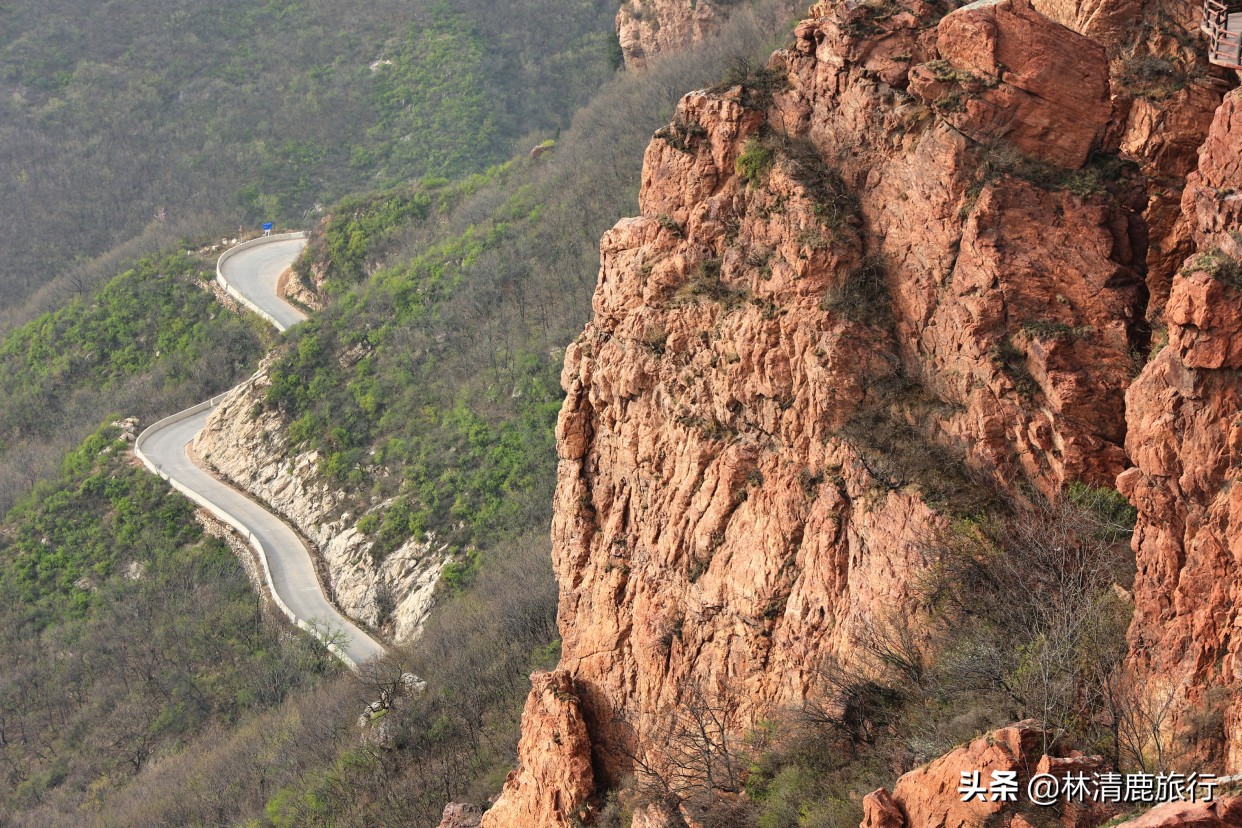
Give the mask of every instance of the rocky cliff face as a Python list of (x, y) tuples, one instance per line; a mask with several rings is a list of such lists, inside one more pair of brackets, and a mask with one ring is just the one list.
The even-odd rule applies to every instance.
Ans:
[[(1135, 542), (1139, 571), (1135, 589), (1136, 613), (1131, 633), (1132, 659), (1148, 676), (1146, 698), (1160, 715), (1154, 723), (1165, 738), (1189, 744), (1198, 761), (1221, 761), (1232, 771), (1242, 768), (1242, 713), (1238, 706), (1242, 638), (1237, 635), (1240, 582), (1235, 564), (1242, 551), (1242, 488), (1236, 486), (1242, 461), (1242, 381), (1242, 270), (1239, 266), (1242, 197), (1234, 188), (1241, 183), (1242, 97), (1235, 90), (1220, 108), (1183, 200), (1186, 218), (1199, 252), (1174, 279), (1165, 312), (1168, 345), (1157, 353), (1127, 394), (1128, 450), (1134, 464), (1117, 482), (1141, 512)], [(1225, 699), (1230, 699), (1222, 722), (1217, 711)]]
[(379, 630), (397, 642), (417, 636), (431, 608), (434, 590), (447, 557), (429, 544), (410, 541), (377, 562), (371, 554), (373, 542), (355, 527), (363, 515), (341, 512), (342, 494), (331, 487), (319, 474), (317, 453), (292, 451), (285, 436), (288, 424), (278, 411), (264, 409), (263, 398), (270, 381), (264, 366), (251, 381), (231, 391), (216, 409), (193, 443), (193, 450), (221, 477), (270, 506), (309, 539), (318, 555), (321, 578), (332, 600), (351, 618)]
[(551, 673), (538, 673), (532, 676), (532, 689), (523, 713), (523, 731), (519, 749), (519, 767), (508, 775), (504, 792), (482, 819), (482, 828), (516, 825), (530, 826), (572, 824), (583, 814), (582, 806), (594, 791), (594, 779), (591, 767), (591, 744), (579, 699), (575, 695), (573, 678), (561, 671)]
[[(1192, 641), (1230, 626), (1234, 585), (1227, 572), (1231, 455), (1206, 445), (1233, 445), (1232, 418), (1237, 411), (1228, 286), (1201, 273), (1173, 277), (1184, 256), (1211, 235), (1232, 254), (1232, 197), (1207, 198), (1232, 172), (1225, 157), (1206, 165), (1181, 195), (1220, 93), (1198, 63), (1188, 31), (1190, 4), (994, 0), (953, 11), (939, 2), (820, 3), (796, 29), (794, 42), (745, 86), (690, 94), (647, 149), (638, 217), (622, 221), (603, 238), (593, 320), (565, 357), (553, 555), (561, 592), (562, 666), (595, 756), (590, 778), (561, 789), (563, 751), (523, 739), (522, 765), (487, 825), (526, 825), (513, 814), (543, 813), (539, 825), (567, 825), (585, 790), (612, 784), (637, 761), (660, 764), (673, 720), (704, 700), (739, 734), (767, 712), (805, 699), (825, 658), (849, 658), (863, 634), (895, 613), (917, 618), (913, 584), (924, 564), (920, 548), (937, 526), (1026, 481), (1049, 494), (1074, 481), (1110, 486), (1133, 457), (1140, 470), (1122, 478), (1143, 510), (1135, 649), (1178, 652), (1177, 664), (1229, 673), (1233, 661)], [(1135, 69), (1167, 46), (1175, 82), (1156, 93), (1133, 80)], [(1169, 296), (1170, 343), (1131, 388), (1149, 344), (1148, 317), (1158, 319)], [(1204, 431), (1201, 447), (1181, 444), (1195, 428)], [(1217, 121), (1218, 143), (1235, 127)]]
[(626, 66), (630, 68), (642, 68), (648, 59), (662, 52), (673, 51), (698, 41), (716, 30), (731, 3), (717, 0), (624, 0), (618, 12), (616, 23), (620, 45)]

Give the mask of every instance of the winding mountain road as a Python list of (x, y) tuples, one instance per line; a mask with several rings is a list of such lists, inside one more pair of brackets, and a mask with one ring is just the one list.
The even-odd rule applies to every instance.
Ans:
[[(257, 552), (275, 602), (291, 621), (321, 638), (338, 657), (354, 668), (384, 655), (384, 647), (335, 609), (322, 592), (311, 552), (289, 525), (241, 492), (214, 477), (195, 463), (187, 450), (195, 435), (202, 429), (222, 395), (155, 423), (144, 431), (135, 442), (135, 454), (154, 472), (241, 534)], [(276, 294), (276, 282), (280, 274), (295, 258), (306, 242), (301, 235), (260, 240), (233, 249), (221, 257), (217, 273), (225, 287), (282, 331), (307, 317)]]
[(306, 237), (296, 234), (286, 234), (290, 237), (272, 237), (268, 240), (258, 239), (228, 251), (221, 257), (217, 269), (218, 278), (230, 292), (253, 305), (281, 332), (308, 318), (304, 313), (278, 296), (276, 289), (278, 277), (296, 258), (306, 243)]

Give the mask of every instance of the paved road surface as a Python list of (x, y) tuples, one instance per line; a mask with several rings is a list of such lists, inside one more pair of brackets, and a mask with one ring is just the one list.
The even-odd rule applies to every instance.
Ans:
[[(189, 458), (185, 450), (211, 414), (210, 406), (181, 420), (175, 416), (152, 426), (138, 439), (139, 452), (169, 478), (243, 525), (266, 553), (271, 587), (295, 618), (342, 637), (339, 646), (355, 665), (383, 656), (383, 647), (341, 614), (328, 601), (320, 588), (311, 554), (293, 529), (253, 500), (199, 468)], [(290, 319), (290, 325), (307, 317), (281, 300), (275, 294), (275, 278), (295, 258), (305, 240), (276, 241), (240, 252), (225, 262), (224, 276), (250, 299), (279, 320)]]
[(299, 238), (272, 242), (244, 250), (225, 260), (219, 269), (226, 281), (278, 321), (281, 331), (307, 318), (303, 312), (278, 297), (276, 293), (276, 283), (279, 276), (296, 257), (306, 243), (305, 238)]

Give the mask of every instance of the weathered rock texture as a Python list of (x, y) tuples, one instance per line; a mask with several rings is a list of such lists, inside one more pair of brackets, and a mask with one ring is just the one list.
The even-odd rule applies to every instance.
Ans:
[[(1235, 90), (1220, 109), (1183, 202), (1195, 240), (1203, 251), (1220, 249), (1220, 256), (1194, 257), (1174, 280), (1166, 311), (1168, 345), (1152, 359), (1128, 393), (1128, 451), (1136, 467), (1119, 477), (1118, 486), (1140, 510), (1134, 544), (1138, 562), (1131, 644), (1134, 664), (1146, 674), (1146, 696), (1155, 704), (1173, 698), (1171, 714), (1159, 723), (1166, 736), (1192, 742), (1200, 762), (1224, 762), (1228, 771), (1242, 768), (1242, 713), (1236, 702), (1242, 676), (1242, 636), (1238, 635), (1241, 582), (1236, 563), (1242, 556), (1242, 487), (1236, 485), (1242, 461), (1242, 296), (1235, 257), (1242, 254), (1235, 234), (1242, 226), (1239, 153), (1242, 149), (1242, 98)], [(1223, 724), (1212, 714), (1224, 698), (1230, 699)]]
[[(733, 171), (740, 152), (763, 118), (733, 97), (695, 94), (682, 101), (672, 137), (655, 139), (647, 153), (642, 200), (644, 217), (621, 222), (601, 242), (603, 262), (592, 324), (568, 352), (562, 381), (569, 394), (557, 429), (561, 464), (553, 530), (555, 563), (562, 588), (563, 665), (579, 687), (597, 745), (616, 746), (660, 730), (692, 685), (708, 696), (736, 694), (739, 722), (753, 718), (764, 704), (803, 696), (823, 655), (841, 647), (874, 606), (901, 606), (908, 598), (902, 573), (919, 565), (912, 537), (936, 519), (916, 492), (869, 472), (861, 452), (838, 435), (863, 405), (883, 414), (885, 400), (865, 389), (868, 379), (893, 378), (900, 368), (887, 333), (819, 307), (862, 263), (861, 238), (846, 216), (831, 227), (793, 161), (776, 163), (761, 187), (748, 188)], [(623, 770), (624, 760), (605, 749), (597, 758), (608, 776)], [(690, 140), (689, 152), (678, 147), (679, 128)]]
[[(773, 59), (789, 72), (793, 88), (778, 97), (776, 123), (809, 135), (828, 161), (838, 163), (860, 199), (868, 249), (888, 266), (899, 346), (905, 366), (961, 412), (943, 419), (943, 428), (973, 450), (981, 467), (995, 467), (1001, 480), (1023, 472), (1050, 490), (1075, 477), (1103, 484), (1124, 467), (1122, 397), (1130, 370), (1129, 354), (1142, 311), (1141, 270), (1146, 241), (1134, 204), (1101, 197), (1083, 198), (1001, 173), (1014, 150), (1008, 142), (978, 144), (963, 137), (957, 106), (925, 108), (900, 91), (925, 72), (945, 71), (938, 50), (942, 31), (992, 31), (994, 43), (1007, 43), (1021, 34), (1031, 45), (1074, 34), (1008, 0), (952, 13), (930, 30), (914, 11), (931, 14), (928, 4), (911, 4), (912, 12), (885, 19), (882, 40), (859, 23), (857, 11), (803, 22), (793, 49)], [(906, 55), (915, 68), (903, 78), (891, 63), (891, 54)], [(1055, 75), (1040, 81), (1052, 99)], [(1095, 140), (1090, 128), (1077, 140), (1080, 146)], [(868, 82), (875, 71), (886, 77), (887, 85)], [(1063, 94), (1074, 97), (1077, 73)]]
[(292, 302), (314, 310), (319, 310), (323, 308), (322, 279), (322, 265), (317, 263), (312, 266), (313, 278), (306, 280), (292, 267), (288, 268), (280, 274), (277, 281), (276, 290), (278, 296)]
[(451, 803), (445, 807), (439, 828), (480, 828), (482, 816), (482, 810), (475, 804)]
[(591, 744), (571, 677), (560, 671), (549, 673), (536, 673), (531, 676), (532, 690), (523, 713), (523, 731), (518, 753), (519, 767), (509, 774), (503, 794), (482, 819), (482, 828), (497, 828), (501, 826), (540, 826), (544, 828), (572, 828), (577, 825), (578, 809), (595, 790), (591, 756)]
[(662, 52), (674, 51), (699, 41), (716, 30), (727, 13), (729, 2), (720, 3), (715, 0), (624, 0), (618, 12), (616, 23), (620, 45), (626, 66), (630, 68), (642, 68), (648, 59)]
[[(1194, 247), (1180, 205), (1185, 178), (1196, 167), (1198, 151), (1227, 85), (1220, 80), (1224, 71), (1208, 66), (1197, 35), (1201, 4), (1184, 0), (1158, 0), (1137, 4), (1122, 0), (1094, 8), (1094, 21), (1067, 23), (1098, 38), (1109, 47), (1113, 60), (1114, 128), (1120, 131), (1120, 148), (1126, 156), (1138, 162), (1149, 181), (1149, 204), (1144, 214), (1150, 239), (1146, 280), (1150, 294), (1147, 317), (1159, 325), (1174, 275)], [(1154, 68), (1164, 79), (1154, 84), (1143, 79)]]
[(1101, 140), (1110, 112), (1108, 66), (1103, 46), (1064, 27), (1050, 24), (1048, 19), (1021, 1), (970, 5), (950, 15), (939, 25), (936, 45), (941, 61), (917, 67), (911, 75), (911, 92), (926, 102), (935, 103), (947, 121), (977, 142), (990, 145), (1003, 141), (1020, 153), (1074, 169), (1082, 166)]
[(223, 478), (262, 501), (293, 524), (317, 549), (322, 576), (333, 600), (350, 618), (384, 631), (398, 642), (416, 637), (432, 605), (434, 590), (447, 557), (435, 546), (412, 540), (383, 558), (378, 565), (371, 554), (373, 542), (355, 527), (360, 516), (339, 511), (345, 495), (332, 488), (318, 472), (318, 453), (292, 451), (285, 436), (288, 424), (278, 411), (266, 409), (262, 403), (270, 381), (265, 364), (251, 381), (231, 391), (216, 409), (192, 445), (200, 458)]
[(1069, 28), (1088, 36), (1102, 44), (1111, 45), (1118, 43), (1125, 37), (1130, 24), (1143, 13), (1144, 0), (1031, 0), (1031, 5), (1039, 12)]
[[(1175, 486), (1221, 484), (1232, 474), (1229, 454), (1204, 446), (1182, 470), (1178, 429), (1209, 429), (1208, 440), (1233, 445), (1234, 393), (1227, 333), (1170, 332), (1170, 345), (1133, 391), (1129, 385), (1147, 341), (1152, 203), (1148, 180), (1100, 158), (1125, 146), (1139, 167), (1167, 175), (1158, 238), (1164, 267), (1200, 233), (1219, 238), (1230, 222), (1208, 212), (1192, 224), (1164, 215), (1192, 166), (1186, 158), (1212, 110), (1208, 91), (1175, 96), (1161, 117), (1108, 99), (1108, 77), (1122, 70), (1116, 41), (1099, 44), (1038, 13), (1027, 0), (977, 3), (946, 15), (943, 4), (911, 0), (903, 3), (819, 3), (769, 65), (785, 89), (764, 78), (744, 89), (688, 95), (646, 150), (639, 217), (623, 220), (603, 237), (594, 319), (567, 352), (562, 381), (568, 395), (558, 425), (559, 474), (553, 532), (563, 646), (561, 674), (580, 705), (600, 786), (615, 783), (639, 754), (658, 767), (674, 721), (704, 702), (728, 713), (726, 727), (740, 735), (759, 717), (807, 698), (826, 657), (858, 658), (858, 636), (896, 614), (917, 618), (914, 586), (929, 533), (991, 492), (1029, 483), (1051, 494), (1074, 480), (1109, 486), (1141, 449), (1148, 520), (1139, 545), (1155, 544), (1141, 586), (1149, 625), (1138, 624), (1135, 642), (1169, 639), (1194, 657), (1174, 659), (1201, 672), (1213, 652), (1195, 638), (1233, 623), (1225, 542), (1202, 548), (1202, 576), (1183, 581), (1182, 523), (1159, 523)], [(547, 807), (563, 751), (527, 737), (521, 764), (489, 826), (538, 825), (514, 818)], [(878, 826), (909, 802), (936, 825), (958, 795), (919, 793), (914, 780), (867, 806)], [(1089, 35), (1135, 11), (1124, 4), (1061, 4), (1057, 15)], [(1206, 319), (1223, 299), (1199, 279), (1173, 286), (1172, 317)], [(1174, 357), (1188, 349), (1216, 363), (1216, 386), (1188, 385)], [(1225, 505), (1205, 506), (1185, 526), (1228, 528)], [(1126, 393), (1150, 399), (1148, 418), (1126, 420)], [(1185, 609), (1209, 593), (1219, 610), (1204, 615)], [(569, 789), (558, 788), (561, 814), (583, 804)], [(1219, 183), (1209, 175), (1187, 191), (1189, 201)]]
[[(978, 771), (981, 782), (986, 783), (994, 772), (1015, 772), (1020, 791), (1025, 791), (1027, 783), (1035, 774), (1049, 774), (1061, 778), (1074, 774), (1088, 777), (1105, 769), (1103, 759), (1073, 754), (1062, 757), (1045, 743), (1045, 733), (1032, 721), (1025, 721), (996, 731), (973, 741), (900, 778), (891, 794), (883, 788), (864, 797), (864, 820), (861, 828), (921, 828), (934, 825), (943, 828), (970, 828), (981, 825), (1027, 828), (1031, 814), (1023, 814), (1021, 809), (1040, 811), (1022, 796), (1017, 802), (994, 801), (981, 797), (973, 797), (966, 803), (959, 791), (963, 776)], [(1106, 806), (1085, 806), (1069, 804), (1058, 808), (1061, 824), (1067, 828), (1089, 828), (1105, 822), (1112, 813)]]
[(1115, 828), (1236, 828), (1242, 825), (1242, 797), (1230, 797), (1211, 803), (1195, 803), (1179, 802), (1158, 806), (1145, 814), (1118, 824)]

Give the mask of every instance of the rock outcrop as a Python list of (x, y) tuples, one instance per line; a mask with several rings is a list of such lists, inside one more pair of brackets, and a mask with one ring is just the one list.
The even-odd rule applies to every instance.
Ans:
[(617, 15), (616, 24), (621, 49), (626, 66), (630, 68), (642, 68), (648, 59), (662, 52), (673, 51), (699, 41), (716, 30), (727, 12), (729, 3), (716, 0), (623, 0)]
[[(1242, 224), (1238, 208), (1242, 199), (1232, 188), (1240, 183), (1238, 158), (1242, 145), (1239, 115), (1240, 94), (1234, 91), (1220, 109), (1183, 203), (1200, 250), (1174, 280), (1165, 313), (1168, 344), (1154, 356), (1127, 394), (1128, 449), (1135, 466), (1119, 477), (1118, 486), (1140, 511), (1134, 544), (1138, 565), (1131, 642), (1133, 664), (1146, 676), (1144, 697), (1163, 717), (1153, 723), (1163, 735), (1192, 746), (1199, 762), (1223, 763), (1232, 772), (1242, 767), (1242, 714), (1236, 702), (1242, 676), (1242, 636), (1237, 635), (1240, 580), (1235, 562), (1242, 556), (1242, 487), (1236, 486), (1242, 466), (1242, 382), (1237, 371), (1242, 367), (1242, 283), (1237, 258), (1242, 252), (1235, 235)], [(1224, 698), (1232, 699), (1221, 722), (1217, 711)]]
[(1092, 150), (1099, 146), (1110, 113), (1108, 65), (1104, 46), (1055, 24), (1023, 2), (1007, 0), (998, 3), (972, 4), (946, 17), (938, 28), (936, 47), (940, 60), (916, 67), (910, 77), (910, 92), (936, 107), (943, 118), (976, 142), (991, 146), (1003, 141), (1022, 154), (1073, 169), (1083, 166)]
[[(1001, 729), (973, 741), (900, 778), (891, 794), (884, 788), (865, 796), (863, 828), (921, 828), (934, 825), (943, 828), (970, 828), (981, 825), (1027, 828), (1032, 824), (1030, 810), (1039, 808), (1025, 799), (1026, 785), (1035, 774), (1049, 774), (1061, 780), (1071, 774), (1090, 776), (1105, 769), (1103, 759), (1076, 754), (1060, 757), (1035, 721), (1026, 721)], [(1020, 793), (1013, 802), (977, 796), (965, 801), (959, 790), (965, 773), (968, 777), (977, 771), (982, 784), (988, 783), (993, 773), (1012, 773)], [(1106, 821), (1116, 809), (1100, 806), (1067, 804), (1057, 808), (1064, 828), (1091, 828)]]
[(439, 828), (480, 828), (482, 817), (482, 811), (476, 804), (450, 803), (445, 808)]
[(561, 671), (547, 673), (536, 673), (531, 676), (532, 689), (523, 713), (523, 731), (518, 751), (519, 767), (510, 773), (501, 796), (483, 817), (482, 828), (500, 828), (504, 826), (539, 826), (543, 828), (572, 828), (579, 824), (580, 808), (595, 790), (590, 739), (571, 676)]
[[(432, 544), (411, 540), (377, 562), (371, 553), (374, 542), (356, 527), (363, 516), (340, 512), (344, 497), (320, 475), (317, 453), (292, 451), (286, 438), (288, 424), (279, 411), (266, 409), (262, 402), (270, 380), (265, 363), (251, 381), (231, 391), (214, 411), (192, 445), (199, 458), (224, 479), (260, 500), (286, 519), (315, 545), (324, 582), (333, 601), (352, 619), (384, 631), (396, 641), (408, 641), (418, 634), (431, 608), (436, 584), (448, 557)], [(373, 509), (381, 509), (387, 504), (377, 503)]]
[(1121, 47), (1134, 33), (1134, 23), (1147, 12), (1160, 11), (1159, 7), (1172, 7), (1182, 12), (1182, 7), (1189, 9), (1195, 3), (1159, 0), (1153, 2), (1141, 0), (1031, 0), (1031, 4), (1035, 10), (1111, 49)]
[(277, 281), (276, 290), (277, 295), (297, 305), (321, 311), (324, 305), (322, 290), (322, 272), (316, 272), (316, 265), (312, 264), (312, 277), (306, 281), (292, 266), (288, 268), (280, 274)]
[[(675, 721), (705, 706), (728, 713), (721, 727), (741, 735), (759, 718), (806, 699), (826, 658), (860, 659), (859, 638), (896, 618), (918, 627), (917, 588), (925, 541), (954, 517), (1028, 484), (1050, 494), (1075, 481), (1110, 486), (1119, 476), (1141, 510), (1135, 651), (1156, 679), (1204, 685), (1208, 668), (1232, 677), (1234, 581), (1229, 569), (1231, 493), (1237, 398), (1231, 285), (1202, 271), (1173, 279), (1173, 260), (1207, 240), (1233, 255), (1231, 194), (1206, 199), (1233, 172), (1226, 154), (1206, 162), (1181, 195), (1214, 101), (1209, 85), (1186, 84), (1159, 115), (1137, 96), (1108, 96), (1125, 64), (1120, 22), (1165, 5), (989, 0), (952, 11), (938, 2), (818, 3), (765, 72), (733, 90), (690, 93), (646, 151), (639, 214), (604, 235), (593, 319), (566, 354), (553, 539), (564, 649), (559, 674), (582, 713), (598, 786), (615, 784), (639, 757), (658, 775)], [(969, 745), (867, 800), (867, 818), (875, 825), (944, 825), (953, 805), (927, 793), (964, 761), (1039, 762), (1021, 741)], [(521, 767), (488, 817), (490, 828), (542, 824), (515, 816), (580, 809), (588, 784), (561, 786), (560, 750), (534, 750), (544, 688), (534, 688)], [(1151, 296), (1168, 297), (1169, 343), (1131, 387), (1147, 338)], [(1231, 147), (1232, 115), (1224, 109), (1212, 134)]]
[[(991, 32), (986, 55), (1021, 36), (1028, 43), (1076, 37), (1072, 32), (1030, 11), (1020, 0), (1004, 1), (961, 8), (930, 28), (936, 8), (926, 3), (909, 3), (909, 11), (878, 22), (866, 17), (867, 5), (843, 13), (825, 4), (811, 10), (826, 15), (800, 24), (793, 48), (773, 58), (791, 79), (791, 90), (778, 95), (773, 122), (810, 137), (824, 158), (836, 161), (859, 198), (867, 248), (889, 269), (898, 347), (906, 370), (960, 411), (940, 418), (942, 428), (974, 453), (977, 467), (995, 469), (998, 482), (1026, 474), (1049, 492), (1073, 478), (1104, 485), (1124, 468), (1124, 395), (1143, 310), (1142, 269), (1147, 243), (1139, 217), (1143, 198), (1109, 196), (1096, 183), (1067, 187), (1058, 166), (1027, 160), (1006, 140), (975, 143), (963, 135), (986, 135), (993, 115), (983, 108), (977, 128), (964, 123), (969, 109), (922, 106), (904, 90), (917, 91), (919, 78), (929, 75), (965, 75), (939, 56), (942, 40), (953, 54), (969, 55), (967, 46), (951, 46), (941, 34)], [(1029, 68), (1051, 100), (1057, 75), (1034, 60)], [(1096, 140), (1090, 127), (1064, 143), (1080, 152)], [(1097, 171), (1072, 172), (1070, 181), (1098, 182)], [(1095, 74), (1102, 70), (1103, 55), (1090, 50)], [(1080, 73), (1062, 79), (1069, 87), (1078, 85)], [(1022, 136), (1028, 132), (1014, 125), (1005, 135)]]
[(1150, 242), (1147, 259), (1148, 319), (1159, 326), (1175, 273), (1195, 247), (1180, 205), (1186, 177), (1196, 168), (1198, 152), (1228, 84), (1221, 79), (1222, 71), (1208, 65), (1202, 49), (1197, 47), (1201, 4), (1184, 0), (1160, 0), (1138, 4), (1121, 1), (1091, 8), (1095, 22), (1084, 22), (1082, 13), (1070, 25), (1105, 42), (1112, 56), (1114, 129), (1120, 130), (1120, 150), (1137, 162), (1148, 180), (1149, 203), (1144, 215)]

